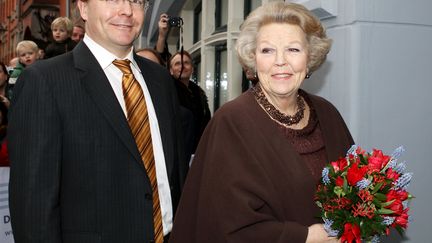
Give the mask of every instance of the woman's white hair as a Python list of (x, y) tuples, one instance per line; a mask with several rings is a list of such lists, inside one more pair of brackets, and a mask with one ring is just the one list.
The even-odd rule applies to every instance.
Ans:
[(255, 57), (257, 36), (259, 31), (262, 26), (272, 23), (284, 23), (296, 25), (300, 27), (304, 31), (306, 35), (308, 55), (308, 62), (307, 66), (309, 74), (318, 69), (325, 60), (331, 46), (331, 40), (327, 38), (325, 31), (320, 21), (308, 10), (302, 5), (293, 3), (275, 2), (271, 2), (260, 7), (253, 11), (246, 19), (240, 28), (241, 32), (236, 43), (236, 49), (239, 60), (245, 70), (246, 73), (254, 73), (256, 69), (256, 64)]

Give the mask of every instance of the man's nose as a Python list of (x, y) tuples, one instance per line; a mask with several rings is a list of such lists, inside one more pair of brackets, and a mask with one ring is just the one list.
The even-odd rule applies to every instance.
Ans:
[(127, 0), (123, 0), (119, 2), (119, 13), (122, 14), (129, 16), (132, 15), (132, 8), (133, 8), (131, 3)]

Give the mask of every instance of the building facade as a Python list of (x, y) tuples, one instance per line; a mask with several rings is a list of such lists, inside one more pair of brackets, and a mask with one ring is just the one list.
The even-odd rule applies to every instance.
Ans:
[(25, 40), (33, 40), (42, 48), (46, 47), (47, 42), (52, 38), (50, 28), (51, 22), (57, 17), (62, 16), (66, 16), (70, 17), (74, 20), (78, 18), (75, 9), (75, 1), (65, 0), (0, 0), (0, 60), (7, 64), (15, 55), (15, 48), (18, 42)]
[(194, 81), (200, 85), (205, 91), (209, 99), (209, 104), (210, 108), (213, 112), (226, 102), (233, 99), (249, 87), (249, 82), (243, 74), (242, 69), (237, 59), (234, 46), (239, 32), (239, 27), (249, 12), (267, 1), (257, 0), (225, 0), (205, 1), (197, 0), (175, 1), (163, 1), (155, 1), (151, 10), (151, 19), (148, 21), (149, 25), (144, 30), (140, 45), (143, 46), (154, 46), (157, 36), (157, 24), (160, 13), (164, 12), (171, 16), (180, 17), (184, 20), (182, 27), (172, 27), (169, 36), (168, 41), (170, 53), (174, 53), (182, 47), (192, 55), (194, 63)]

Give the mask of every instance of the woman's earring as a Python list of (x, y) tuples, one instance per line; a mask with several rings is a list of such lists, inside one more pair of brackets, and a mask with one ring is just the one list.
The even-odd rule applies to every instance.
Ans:
[(309, 72), (309, 68), (306, 69), (306, 74), (305, 79), (309, 79), (311, 77), (311, 73)]

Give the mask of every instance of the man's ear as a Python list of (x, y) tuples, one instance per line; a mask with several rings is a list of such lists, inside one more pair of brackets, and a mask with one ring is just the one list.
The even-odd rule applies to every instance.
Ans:
[(79, 0), (77, 1), (77, 5), (82, 19), (85, 21), (87, 21), (88, 16), (87, 13), (88, 4), (87, 2), (88, 0), (87, 1)]

